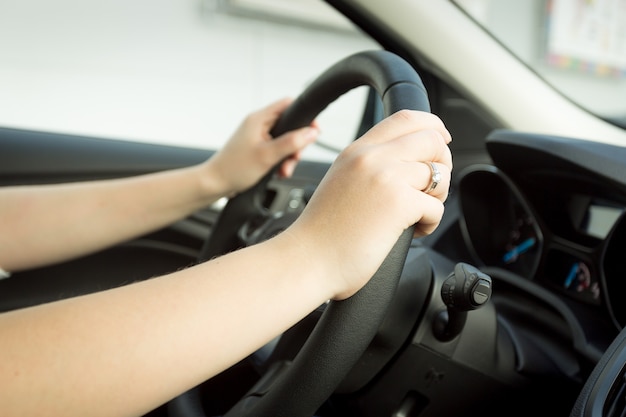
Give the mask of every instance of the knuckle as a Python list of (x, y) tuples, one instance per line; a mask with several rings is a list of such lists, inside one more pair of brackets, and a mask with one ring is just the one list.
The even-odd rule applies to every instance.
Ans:
[(259, 110), (251, 113), (247, 115), (244, 119), (244, 124), (248, 125), (252, 125), (256, 124), (260, 122), (264, 119), (265, 116), (263, 111)]
[(265, 167), (270, 167), (275, 164), (277, 159), (276, 154), (273, 149), (269, 146), (263, 146), (258, 149), (257, 153), (257, 157), (260, 163)]
[(400, 119), (404, 121), (415, 122), (419, 119), (419, 114), (417, 111), (405, 109), (403, 109), (398, 111), (392, 115), (392, 117)]
[(362, 151), (357, 148), (351, 148), (349, 153), (345, 155), (351, 159), (355, 170), (362, 172), (367, 172), (371, 171), (373, 166), (376, 161), (376, 155), (372, 152)]
[(291, 150), (297, 147), (300, 139), (301, 137), (300, 132), (295, 131), (291, 131), (280, 137), (281, 140), (279, 144), (283, 146), (285, 148), (289, 150)]

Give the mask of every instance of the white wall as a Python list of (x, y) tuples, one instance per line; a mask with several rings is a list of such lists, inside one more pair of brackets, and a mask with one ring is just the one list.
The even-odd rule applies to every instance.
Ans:
[(285, 95), (296, 96), (309, 81), (334, 62), (354, 52), (376, 46), (355, 31), (340, 31), (284, 24), (271, 21), (238, 17), (219, 11), (215, 1), (185, 0), (0, 0), (0, 126), (40, 129), (117, 138), (170, 142), (201, 147), (219, 146), (248, 112)]

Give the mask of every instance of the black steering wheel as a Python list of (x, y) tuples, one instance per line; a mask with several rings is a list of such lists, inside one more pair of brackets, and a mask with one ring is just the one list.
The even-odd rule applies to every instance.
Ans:
[[(311, 417), (337, 387), (362, 355), (377, 332), (396, 290), (414, 231), (410, 228), (405, 230), (378, 270), (365, 287), (347, 300), (330, 302), (313, 331), (293, 361), (268, 373), (227, 413), (226, 417)], [(419, 76), (409, 64), (395, 54), (385, 51), (366, 51), (348, 57), (334, 65), (314, 81), (286, 110), (273, 128), (271, 134), (276, 137), (288, 131), (309, 125), (319, 113), (340, 96), (352, 89), (363, 85), (372, 87), (382, 99), (385, 117), (403, 109), (431, 111), (425, 88)], [(253, 187), (231, 199), (224, 208), (202, 250), (200, 262), (231, 251), (240, 247), (239, 230), (248, 220), (262, 215), (266, 211), (262, 205), (268, 182), (275, 175), (272, 171)], [(199, 392), (192, 389), (171, 401), (167, 408), (171, 417), (204, 417)]]

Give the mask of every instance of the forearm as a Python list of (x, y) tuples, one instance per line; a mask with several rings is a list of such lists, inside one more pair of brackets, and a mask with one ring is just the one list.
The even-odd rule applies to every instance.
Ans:
[(86, 254), (159, 228), (183, 217), (223, 196), (225, 191), (217, 181), (218, 175), (208, 176), (201, 170), (209, 169), (205, 165), (122, 179), (55, 185), (0, 188), (0, 265), (9, 272), (47, 264)]
[[(414, 224), (424, 224), (424, 234), (436, 227), (443, 212), (443, 202), (447, 195), (452, 162), (448, 147), (449, 136), (438, 119), (426, 113), (398, 112), (377, 125), (358, 141), (354, 142), (338, 157), (300, 217), (287, 230), (265, 242), (167, 276), (95, 294), (0, 315), (0, 405), (3, 415), (99, 415), (108, 416), (139, 415), (228, 367), (295, 323), (327, 299), (344, 299), (359, 290), (377, 269), (403, 230)], [(428, 193), (432, 169), (424, 162), (437, 163), (445, 178), (433, 193)]]
[(92, 252), (159, 228), (183, 217), (223, 197), (232, 195), (250, 187), (280, 161), (284, 161), (278, 175), (289, 176), (301, 150), (316, 139), (317, 129), (305, 128), (292, 131), (272, 140), (269, 131), (291, 100), (281, 100), (248, 116), (222, 149), (206, 162), (194, 167), (120, 180), (89, 182), (70, 185), (59, 185), (0, 189), (0, 267), (10, 272), (60, 261)]
[[(333, 295), (326, 280), (329, 275), (320, 262), (312, 262), (314, 255), (301, 250), (285, 236), (171, 275), (100, 293), (0, 315), (0, 354), (2, 358), (0, 377), (0, 407), (5, 415), (35, 415), (94, 416), (139, 415), (225, 369), (276, 336)], [(294, 271), (287, 275), (276, 271)]]

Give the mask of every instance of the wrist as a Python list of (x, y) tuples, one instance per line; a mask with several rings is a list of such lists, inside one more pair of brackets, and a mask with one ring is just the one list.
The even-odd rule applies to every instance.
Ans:
[(200, 191), (199, 194), (204, 206), (211, 204), (223, 197), (231, 197), (235, 192), (234, 188), (216, 162), (212, 158), (203, 163), (194, 167), (194, 175), (196, 176)]
[(301, 286), (319, 293), (320, 303), (335, 298), (342, 292), (341, 281), (338, 277), (338, 268), (333, 267), (333, 263), (327, 252), (320, 249), (308, 236), (315, 236), (293, 225), (264, 243), (270, 245), (275, 253), (279, 253), (281, 258), (284, 262), (284, 271), (293, 271), (292, 275), (301, 281)]

